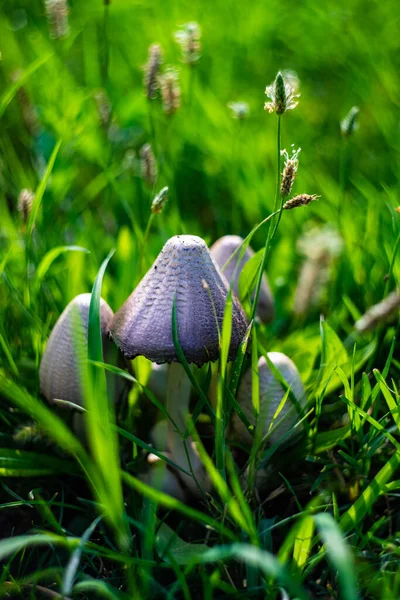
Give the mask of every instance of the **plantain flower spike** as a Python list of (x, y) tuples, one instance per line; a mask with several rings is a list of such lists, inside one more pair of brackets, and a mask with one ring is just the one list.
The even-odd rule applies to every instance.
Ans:
[(307, 205), (314, 201), (319, 200), (320, 196), (313, 194), (314, 195), (304, 194), (300, 194), (286, 202), (283, 207), (284, 210), (291, 210), (298, 207)]
[(159, 79), (164, 113), (167, 115), (173, 115), (180, 107), (180, 101), (181, 93), (178, 72), (175, 68), (169, 67)]
[(151, 146), (148, 142), (142, 146), (140, 150), (141, 168), (141, 172), (142, 178), (146, 184), (150, 187), (154, 186), (157, 180), (158, 173), (156, 160)]
[(161, 65), (162, 61), (162, 52), (160, 44), (153, 44), (149, 47), (148, 56), (148, 60), (144, 68), (144, 84), (147, 98), (151, 100), (155, 99), (157, 95), (158, 85), (158, 78)]
[(240, 121), (244, 120), (248, 115), (249, 113), (249, 107), (247, 103), (246, 102), (242, 102), (238, 101), (240, 102), (230, 102), (226, 105), (230, 108), (232, 112), (232, 117)]
[(357, 130), (359, 125), (358, 122), (359, 109), (356, 105), (350, 109), (350, 110), (346, 116), (342, 121), (340, 125), (341, 129), (341, 132), (344, 137), (349, 137)]
[(189, 22), (180, 27), (180, 28), (175, 34), (175, 39), (181, 48), (183, 62), (190, 64), (193, 64), (199, 60), (201, 56), (201, 29), (197, 22)]
[(279, 71), (273, 83), (265, 89), (265, 93), (271, 101), (266, 103), (264, 107), (270, 113), (274, 112), (278, 115), (284, 114), (287, 110), (294, 109), (298, 104), (297, 98), (300, 96), (296, 92), (298, 91), (299, 81), (296, 74), (291, 71)]
[(19, 194), (17, 207), (22, 217), (23, 223), (27, 224), (32, 208), (34, 198), (34, 194), (31, 190), (27, 189), (23, 189)]
[(168, 199), (168, 195), (169, 191), (168, 187), (165, 187), (161, 189), (161, 190), (154, 199), (151, 206), (151, 211), (153, 214), (157, 214), (161, 213)]
[(67, 0), (45, 0), (45, 5), (46, 15), (48, 20), (51, 38), (55, 39), (66, 38), (69, 34), (69, 21), (68, 19), (69, 9)]
[(284, 157), (285, 161), (280, 190), (281, 196), (285, 196), (289, 195), (292, 189), (296, 176), (299, 162), (298, 157), (301, 151), (301, 147), (296, 150), (292, 144), (292, 152), (290, 156), (286, 149), (281, 151), (281, 155)]

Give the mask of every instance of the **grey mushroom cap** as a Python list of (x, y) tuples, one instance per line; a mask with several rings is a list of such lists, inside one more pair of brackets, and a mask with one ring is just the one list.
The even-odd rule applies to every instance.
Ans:
[[(200, 237), (189, 235), (180, 235), (173, 237), (167, 242), (151, 268), (134, 291), (113, 318), (110, 331), (112, 339), (125, 355), (130, 358), (142, 355), (155, 363), (164, 363), (179, 362), (173, 341), (172, 330), (172, 313), (174, 296), (176, 298), (176, 310), (178, 338), (187, 361), (201, 367), (206, 362), (217, 360), (219, 355), (219, 343), (218, 328), (221, 330), (229, 285), (211, 255), (205, 242)], [(234, 358), (246, 331), (248, 323), (246, 316), (238, 300), (234, 294), (232, 312), (232, 330), (229, 357), (230, 361)]]
[[(91, 294), (87, 293), (77, 296), (70, 302), (60, 316), (51, 333), (40, 365), (40, 388), (42, 393), (51, 404), (58, 399), (68, 401), (79, 405), (83, 404), (79, 367), (77, 363), (76, 344), (80, 345), (83, 352), (87, 353), (87, 341), (88, 323)], [(107, 303), (101, 298), (100, 307), (100, 318), (103, 341), (107, 338), (110, 323), (113, 316), (113, 312)], [(74, 327), (76, 316), (76, 310), (79, 314), (82, 327)]]
[[(263, 434), (267, 433), (276, 411), (285, 394), (285, 390), (273, 374), (265, 358), (260, 357), (258, 364), (260, 395), (260, 411), (259, 418), (263, 420)], [(300, 406), (304, 407), (306, 403), (306, 397), (303, 384), (298, 371), (293, 361), (284, 354), (279, 352), (269, 352), (268, 357), (282, 375), (284, 379), (289, 386)], [(269, 439), (270, 444), (278, 442), (291, 428), (299, 418), (298, 413), (289, 396), (282, 409), (276, 418)], [(254, 412), (252, 401), (252, 371), (250, 368), (243, 377), (239, 389), (237, 400), (251, 423), (255, 425)], [(242, 442), (251, 444), (252, 438), (243, 423), (235, 413), (232, 420), (232, 426), (235, 437), (239, 437)]]
[[(240, 252), (232, 259), (224, 269), (223, 268), (226, 262), (244, 241), (244, 239), (236, 235), (226, 235), (217, 240), (210, 248), (210, 252), (226, 278), (237, 295), (239, 292), (239, 280), (240, 274), (244, 266), (253, 255), (254, 257), (254, 252), (250, 246), (247, 247), (238, 266), (238, 262)], [(263, 275), (257, 307), (257, 314), (263, 323), (267, 323), (273, 320), (275, 311), (274, 308), (274, 301), (265, 272)]]

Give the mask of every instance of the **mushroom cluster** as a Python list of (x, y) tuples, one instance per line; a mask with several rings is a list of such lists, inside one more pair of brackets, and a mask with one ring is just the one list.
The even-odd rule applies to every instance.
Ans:
[[(153, 372), (163, 379), (157, 390), (160, 395), (166, 394), (166, 411), (169, 416), (166, 430), (164, 451), (176, 468), (165, 467), (153, 454), (148, 459), (153, 466), (146, 479), (177, 497), (185, 498), (187, 493), (198, 496), (209, 489), (209, 483), (194, 444), (187, 434), (191, 383), (188, 374), (192, 377), (196, 375), (193, 370), (219, 358), (222, 324), (229, 290), (232, 285), (232, 326), (228, 360), (234, 359), (248, 327), (248, 320), (236, 294), (240, 272), (254, 253), (249, 247), (239, 261), (237, 251), (243, 242), (239, 236), (226, 236), (212, 245), (211, 253), (203, 239), (192, 235), (177, 235), (168, 240), (148, 272), (115, 315), (105, 301), (101, 299), (101, 329), (106, 361), (109, 345), (117, 348), (128, 360), (142, 355), (154, 364)], [(74, 299), (63, 312), (50, 335), (40, 368), (41, 391), (50, 403), (59, 402), (63, 404), (83, 406), (84, 401), (75, 346), (80, 341), (86, 352), (90, 294), (82, 294)], [(271, 373), (263, 357), (259, 363), (260, 389), (260, 416), (267, 429), (284, 394), (284, 390)], [(270, 353), (269, 357), (281, 373), (301, 405), (304, 400), (304, 390), (294, 364), (286, 357), (278, 353)], [(263, 277), (257, 309), (260, 320), (266, 323), (273, 318), (274, 310), (273, 298), (267, 280)], [(243, 376), (237, 397), (250, 421), (254, 421), (251, 403), (251, 371)], [(292, 426), (297, 414), (291, 416), (289, 407), (284, 406), (279, 417), (280, 425), (274, 429), (271, 440), (276, 440)], [(243, 442), (250, 442), (247, 431), (235, 414), (230, 431)], [(82, 326), (79, 340), (74, 329), (74, 310), (79, 313)], [(181, 364), (182, 352), (185, 360), (185, 367)], [(80, 428), (84, 421), (81, 415)]]

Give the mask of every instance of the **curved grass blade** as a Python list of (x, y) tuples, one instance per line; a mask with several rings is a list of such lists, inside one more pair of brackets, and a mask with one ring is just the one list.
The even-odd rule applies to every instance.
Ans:
[(4, 92), (0, 99), (0, 117), (2, 116), (7, 107), (13, 99), (19, 90), (29, 78), (34, 73), (53, 56), (53, 52), (42, 56), (33, 62), (21, 75), (18, 80), (13, 82)]
[(87, 543), (98, 524), (101, 520), (103, 516), (99, 515), (85, 531), (81, 537), (78, 545), (73, 552), (65, 570), (62, 585), (62, 595), (69, 595), (72, 591), (73, 585), (80, 562), (83, 550), (86, 543)]
[[(104, 369), (99, 369), (91, 367), (90, 372), (89, 385), (86, 391), (84, 404), (88, 411), (85, 419), (91, 451), (95, 460), (102, 485), (99, 489), (100, 494), (99, 501), (103, 505), (109, 520), (112, 524), (119, 548), (125, 550), (129, 547), (130, 539), (123, 501), (122, 485), (119, 473), (120, 461), (117, 436), (115, 426), (114, 405), (108, 400), (106, 381)], [(108, 264), (114, 253), (113, 249), (100, 267), (93, 286), (89, 310), (88, 333), (88, 361), (103, 362), (103, 353), (100, 316), (100, 306), (102, 282)]]
[(45, 191), (55, 163), (56, 159), (62, 143), (62, 139), (59, 139), (56, 144), (51, 155), (48, 163), (43, 177), (40, 182), (35, 194), (30, 215), (27, 224), (27, 240), (30, 240), (35, 223), (36, 219), (42, 200)]
[(263, 573), (264, 577), (275, 581), (286, 589), (291, 595), (299, 600), (311, 600), (311, 598), (304, 588), (299, 580), (296, 576), (289, 573), (285, 566), (280, 563), (272, 554), (266, 551), (248, 544), (236, 543), (237, 544), (218, 546), (214, 547), (197, 558), (197, 562), (208, 563), (213, 563), (219, 561), (225, 561), (230, 559), (239, 561), (258, 568)]
[(79, 252), (90, 253), (90, 251), (83, 247), (72, 245), (66, 246), (60, 246), (53, 248), (49, 251), (46, 254), (42, 259), (37, 268), (33, 284), (33, 289), (36, 294), (38, 292), (42, 282), (53, 262), (62, 254), (66, 252), (73, 251)]
[(328, 513), (321, 513), (314, 516), (314, 519), (327, 551), (328, 558), (337, 572), (342, 593), (342, 597), (348, 600), (359, 600), (356, 577), (355, 576), (353, 557), (348, 546), (343, 537), (342, 532), (332, 516)]
[(0, 477), (31, 477), (49, 475), (54, 475), (58, 473), (68, 473), (74, 475), (79, 474), (75, 463), (47, 454), (42, 454), (35, 452), (6, 448), (0, 448)]

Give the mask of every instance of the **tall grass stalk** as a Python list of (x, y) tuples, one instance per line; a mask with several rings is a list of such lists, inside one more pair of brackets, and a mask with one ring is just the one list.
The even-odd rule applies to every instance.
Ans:
[[(257, 307), (262, 281), (263, 274), (266, 267), (269, 252), (272, 241), (275, 235), (280, 222), (283, 208), (283, 199), (280, 193), (281, 161), (281, 115), (277, 114), (277, 165), (276, 188), (274, 204), (274, 212), (275, 214), (278, 210), (276, 222), (271, 222), (269, 226), (265, 244), (263, 256), (258, 275), (251, 315), (251, 320), (255, 319)], [(279, 201), (280, 199), (280, 207), (278, 212)]]

